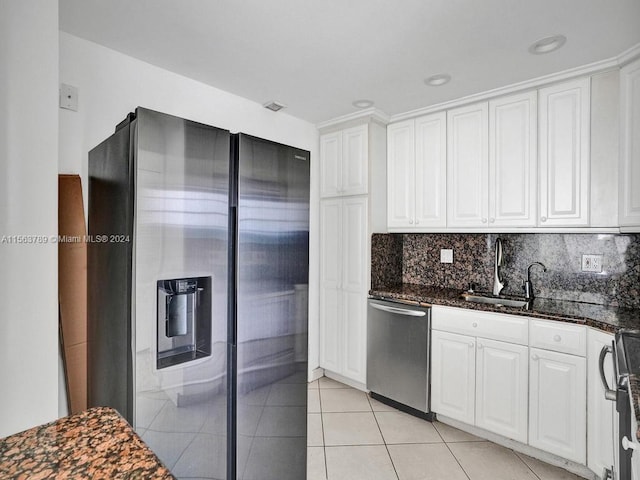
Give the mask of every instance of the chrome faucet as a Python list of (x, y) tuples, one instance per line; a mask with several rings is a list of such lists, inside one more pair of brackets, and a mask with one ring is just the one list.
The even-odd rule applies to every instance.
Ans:
[(503, 253), (502, 241), (500, 238), (496, 238), (495, 245), (495, 251), (494, 274), (493, 295), (498, 296), (505, 285), (502, 277), (500, 268), (505, 265)]
[(531, 268), (534, 266), (538, 266), (542, 267), (543, 271), (546, 272), (546, 266), (539, 262), (533, 262), (528, 266), (527, 271), (527, 278), (523, 283), (523, 287), (525, 294), (525, 299), (530, 300), (534, 298), (533, 286), (530, 278)]

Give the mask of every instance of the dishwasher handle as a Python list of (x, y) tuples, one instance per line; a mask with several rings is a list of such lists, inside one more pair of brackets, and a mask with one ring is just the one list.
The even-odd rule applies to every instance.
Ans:
[(426, 315), (426, 312), (417, 310), (413, 310), (396, 307), (378, 304), (376, 303), (370, 303), (370, 306), (376, 309), (390, 313), (408, 316), (418, 317), (422, 317)]

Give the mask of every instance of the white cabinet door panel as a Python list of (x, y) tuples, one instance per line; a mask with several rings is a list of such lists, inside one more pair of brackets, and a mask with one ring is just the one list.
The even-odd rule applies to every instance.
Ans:
[(489, 173), (489, 226), (507, 226), (530, 227), (536, 225), (537, 217), (537, 144), (537, 96), (535, 91), (494, 100), (489, 103), (489, 130), (490, 134)]
[(342, 135), (340, 131), (335, 133), (328, 134), (320, 136), (320, 145), (321, 193), (321, 197), (338, 196), (341, 188), (342, 166)]
[(446, 112), (439, 113), (420, 118), (415, 121), (415, 156), (416, 160), (415, 171), (415, 227), (420, 228), (445, 227), (446, 221)]
[(620, 167), (619, 224), (623, 226), (631, 226), (640, 227), (640, 182), (640, 59), (622, 68), (620, 74), (620, 94), (622, 114), (621, 119), (621, 143), (620, 147), (621, 159)]
[[(588, 336), (588, 351), (587, 355), (588, 375), (587, 381), (588, 389), (587, 405), (588, 417), (587, 421), (588, 431), (587, 455), (588, 467), (594, 472), (600, 476), (605, 469), (611, 469), (614, 464), (614, 446), (617, 441), (615, 434), (615, 424), (617, 417), (615, 410), (615, 402), (605, 398), (605, 390), (600, 377), (599, 364), (599, 359), (602, 348), (607, 346), (611, 347), (614, 335), (593, 329), (589, 329)], [(611, 354), (607, 354), (604, 365), (609, 387), (615, 388), (613, 360)]]
[(590, 121), (590, 79), (586, 78), (549, 87), (539, 90), (540, 122), (539, 152), (540, 164), (540, 226), (556, 227), (561, 226), (588, 226), (589, 196), (589, 163)]
[(452, 227), (480, 227), (487, 226), (488, 220), (488, 104), (486, 102), (447, 111), (447, 151), (448, 155), (447, 176), (447, 226)]
[(351, 195), (366, 194), (368, 190), (368, 126), (364, 125), (344, 130), (343, 132), (342, 145), (343, 149), (342, 160), (342, 180), (341, 195)]
[(343, 295), (344, 311), (342, 317), (342, 330), (344, 337), (344, 342), (342, 354), (344, 361), (342, 372), (338, 372), (348, 377), (362, 383), (366, 383), (366, 303), (367, 299), (366, 292), (358, 292), (344, 291)]
[(530, 348), (529, 436), (529, 445), (573, 461), (584, 464), (586, 459), (586, 359), (581, 357), (532, 348)]
[(387, 224), (389, 228), (395, 228), (412, 227), (415, 219), (415, 185), (416, 181), (415, 162), (415, 126), (414, 119), (396, 124), (389, 125), (387, 129), (387, 187), (388, 215)]
[(432, 331), (432, 411), (474, 425), (475, 415), (474, 407), (475, 401), (475, 339), (471, 337), (439, 331)]
[(516, 345), (478, 338), (476, 348), (476, 426), (524, 443), (527, 443), (528, 401), (528, 347), (520, 345)]
[(367, 257), (368, 244), (367, 227), (368, 201), (366, 197), (353, 197), (342, 200), (342, 239), (341, 244), (343, 271), (343, 282), (342, 287), (346, 290), (363, 293), (367, 291), (367, 274), (368, 270)]

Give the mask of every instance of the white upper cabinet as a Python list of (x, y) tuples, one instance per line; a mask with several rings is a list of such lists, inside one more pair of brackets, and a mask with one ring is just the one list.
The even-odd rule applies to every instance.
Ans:
[(448, 192), (447, 205), (448, 211), (447, 226), (452, 227), (478, 227), (482, 228), (531, 227), (536, 226), (537, 172), (537, 121), (536, 92), (528, 92), (448, 111)]
[(439, 113), (391, 125), (387, 128), (388, 161), (387, 166), (388, 206), (387, 210), (388, 214), (387, 225), (390, 230), (415, 231), (446, 226), (445, 204), (446, 198), (446, 112)]
[(590, 114), (590, 78), (585, 78), (556, 85), (539, 90), (539, 112), (540, 208), (539, 227), (572, 227), (589, 225), (589, 164)]
[(537, 96), (535, 91), (489, 101), (489, 226), (494, 227), (516, 226), (521, 227), (535, 227), (537, 218)]
[(488, 156), (488, 103), (484, 102), (447, 111), (447, 226), (452, 227), (488, 227), (488, 177), (489, 173)]
[(345, 196), (350, 195), (366, 194), (368, 190), (368, 125), (363, 125), (323, 135), (320, 137), (321, 191), (321, 197)]
[(620, 74), (621, 126), (620, 151), (620, 170), (619, 223), (621, 227), (635, 227), (628, 230), (640, 231), (640, 170), (640, 59), (620, 69)]

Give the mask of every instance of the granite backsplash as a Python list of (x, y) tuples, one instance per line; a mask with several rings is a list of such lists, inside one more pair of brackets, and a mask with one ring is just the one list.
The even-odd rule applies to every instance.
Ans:
[[(472, 281), (478, 291), (491, 292), (493, 283), (494, 248), (496, 237), (502, 239), (506, 265), (502, 268), (503, 279), (507, 282), (502, 294), (522, 296), (522, 284), (528, 265), (534, 261), (541, 262), (547, 267), (546, 272), (532, 267), (531, 276), (536, 297), (558, 299), (632, 308), (640, 308), (640, 235), (594, 234), (501, 234), (373, 234), (372, 239), (372, 258), (371, 281), (373, 289), (400, 283), (407, 283), (465, 290)], [(603, 254), (603, 273), (581, 272), (582, 254)], [(453, 264), (440, 263), (440, 249), (453, 249)]]

